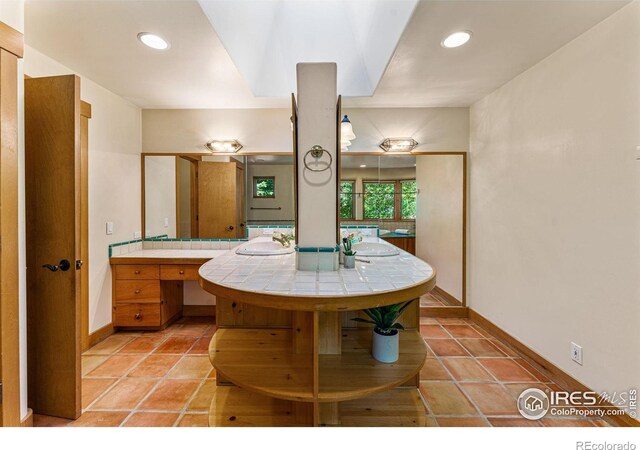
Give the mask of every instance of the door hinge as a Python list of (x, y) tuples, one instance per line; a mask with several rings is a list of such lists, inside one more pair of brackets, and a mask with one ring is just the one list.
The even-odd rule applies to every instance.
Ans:
[(3, 402), (3, 386), (1, 382), (0, 383), (0, 406)]

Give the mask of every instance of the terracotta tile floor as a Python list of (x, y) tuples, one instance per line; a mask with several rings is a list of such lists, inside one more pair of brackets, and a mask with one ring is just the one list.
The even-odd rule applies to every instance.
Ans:
[[(207, 346), (216, 328), (211, 318), (188, 318), (160, 332), (118, 333), (89, 349), (82, 357), (83, 391), (83, 415), (75, 421), (35, 415), (34, 426), (61, 426), (190, 427), (207, 426), (209, 405), (215, 388), (215, 372), (208, 361)], [(534, 422), (523, 419), (516, 409), (516, 398), (525, 388), (559, 389), (554, 383), (520, 358), (512, 350), (468, 319), (449, 319), (421, 318), (421, 332), (429, 348), (427, 360), (421, 372), (420, 391), (424, 400), (427, 425), (444, 427), (583, 426), (607, 426), (603, 420), (549, 418)]]

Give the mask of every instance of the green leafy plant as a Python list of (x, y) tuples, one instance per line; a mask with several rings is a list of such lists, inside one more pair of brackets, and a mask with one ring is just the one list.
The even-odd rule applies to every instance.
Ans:
[(356, 252), (352, 250), (352, 248), (351, 237), (345, 237), (347, 238), (343, 238), (344, 251), (344, 255), (347, 256), (355, 256)]
[(392, 305), (372, 308), (363, 310), (370, 319), (358, 318), (353, 318), (353, 321), (369, 323), (374, 325), (377, 332), (384, 335), (390, 335), (395, 334), (396, 330), (404, 330), (404, 328), (401, 324), (396, 322), (403, 312), (414, 300), (411, 300), (406, 302)]

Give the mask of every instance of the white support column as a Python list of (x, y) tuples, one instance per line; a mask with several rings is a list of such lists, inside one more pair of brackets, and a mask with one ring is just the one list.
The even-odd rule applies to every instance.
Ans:
[[(297, 179), (298, 211), (297, 235), (298, 245), (298, 270), (338, 270), (338, 254), (336, 250), (336, 228), (338, 159), (337, 136), (337, 67), (335, 63), (298, 63), (297, 68), (298, 143)], [(320, 146), (326, 151), (317, 159), (307, 152), (315, 146)], [(321, 171), (313, 171), (305, 166), (305, 160), (310, 169), (326, 169)]]

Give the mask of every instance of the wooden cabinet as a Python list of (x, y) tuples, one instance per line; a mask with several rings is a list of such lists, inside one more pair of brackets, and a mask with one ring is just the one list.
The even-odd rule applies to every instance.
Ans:
[(181, 317), (183, 304), (183, 280), (197, 280), (199, 264), (113, 264), (113, 314), (112, 318), (114, 327), (149, 329), (161, 329)]
[(412, 237), (387, 237), (381, 236), (382, 239), (403, 250), (404, 250), (413, 255), (415, 255), (415, 237), (411, 236)]

